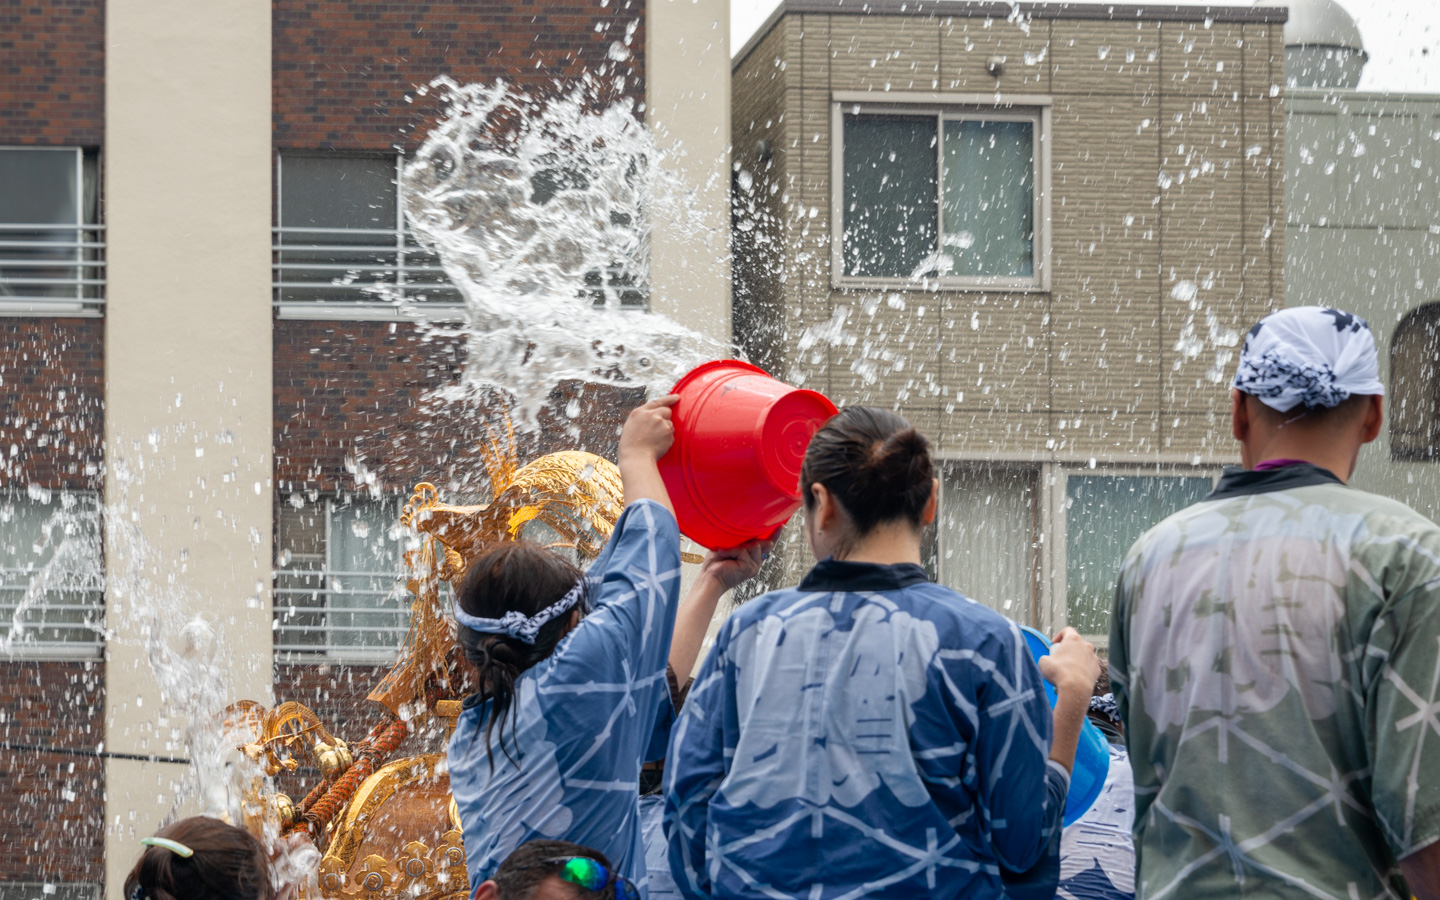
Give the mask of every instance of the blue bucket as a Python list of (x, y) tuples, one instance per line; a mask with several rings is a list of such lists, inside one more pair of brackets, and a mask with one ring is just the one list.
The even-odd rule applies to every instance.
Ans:
[[(1080, 732), (1063, 821), (1068, 826), (1078, 819), (1091, 807), (1102, 791), (1107, 777), (1110, 761), (1108, 742), (1098, 728), (1087, 717)], [(1038, 664), (1039, 659), (1049, 654), (1051, 645), (1049, 640), (1038, 631), (1027, 626), (1019, 626), (1025, 638), (1029, 651)], [(1055, 689), (1047, 680), (1043, 684), (1052, 710), (1057, 700)]]

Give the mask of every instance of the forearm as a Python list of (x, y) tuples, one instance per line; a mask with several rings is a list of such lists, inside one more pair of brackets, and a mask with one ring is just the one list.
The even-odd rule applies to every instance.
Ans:
[(674, 514), (674, 509), (654, 458), (641, 453), (629, 454), (622, 451), (619, 458), (618, 463), (623, 485), (624, 501), (627, 506), (639, 500), (649, 499), (658, 503)]
[(1060, 765), (1068, 772), (1072, 772), (1080, 735), (1089, 707), (1091, 688), (1084, 685), (1060, 685), (1056, 687), (1058, 699), (1053, 711), (1053, 736), (1049, 758)]
[(669, 657), (669, 663), (682, 687), (694, 671), (703, 641), (725, 587), (713, 576), (702, 572), (678, 608)]

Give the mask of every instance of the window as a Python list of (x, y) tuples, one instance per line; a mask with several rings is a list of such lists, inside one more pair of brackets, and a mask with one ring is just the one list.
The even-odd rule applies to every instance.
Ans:
[[(403, 556), (413, 535), (399, 524), (403, 499), (293, 494), (278, 501), (276, 515), (274, 610), (275, 652), (287, 661), (380, 663), (393, 660), (407, 633), (412, 596), (407, 587), (408, 572)], [(546, 546), (581, 567), (589, 564), (557, 530), (538, 517), (524, 524), (520, 539)]]
[(838, 285), (975, 287), (1043, 290), (1046, 285), (1045, 199), (1047, 109), (966, 105), (920, 106), (882, 106), (837, 101), (834, 128), (837, 145), (834, 222), (836, 229), (832, 262)]
[(937, 522), (940, 535), (940, 580), (943, 584), (1024, 624), (1036, 624), (1034, 602), (1037, 581), (1038, 513), (1035, 469), (949, 465), (943, 468), (941, 511)]
[(352, 660), (387, 660), (393, 657), (406, 635), (411, 596), (404, 587), (404, 532), (399, 524), (400, 498), (378, 499), (321, 496), (311, 502), (298, 494), (279, 503), (276, 515), (275, 651), (294, 660), (338, 658)]
[(1067, 624), (1088, 636), (1108, 637), (1115, 587), (1123, 560), (1134, 542), (1147, 530), (1170, 515), (1204, 498), (1213, 489), (1212, 477), (1180, 477), (1070, 474), (1066, 479), (1064, 507), (1065, 539), (1065, 607)]
[(273, 248), (274, 300), (284, 313), (288, 305), (324, 304), (335, 310), (364, 308), (398, 296), (412, 302), (457, 303), (461, 297), (447, 280), (435, 254), (421, 247), (405, 226), (399, 157), (395, 154), (375, 156), (286, 154), (278, 158), (278, 221)]
[(104, 296), (103, 228), (98, 224), (98, 155), (75, 148), (0, 147), (0, 311), (73, 315), (99, 312)]
[(1107, 641), (1115, 586), (1125, 556), (1139, 536), (1164, 518), (1202, 499), (1213, 489), (1212, 475), (1162, 475), (1068, 470), (1055, 464), (1037, 468), (966, 462), (943, 466), (941, 506), (938, 518), (940, 582), (1022, 624), (1053, 630), (1066, 623), (1102, 645)]
[(103, 643), (104, 580), (101, 547), (101, 520), (98, 499), (94, 494), (33, 489), (26, 494), (0, 494), (0, 656), (30, 656), (99, 658)]
[(1405, 316), (1395, 331), (1391, 351), (1391, 395), (1389, 409), (1392, 459), (1403, 461), (1440, 461), (1440, 302), (1419, 307)]

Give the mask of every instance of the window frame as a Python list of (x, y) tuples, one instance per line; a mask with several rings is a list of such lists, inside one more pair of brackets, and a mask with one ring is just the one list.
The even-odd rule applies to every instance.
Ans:
[[(325, 493), (306, 505), (321, 508), (315, 512), (322, 517), (323, 545), (319, 568), (304, 569), (291, 564), (281, 567), (275, 559), (272, 577), (273, 651), (278, 662), (286, 664), (390, 664), (402, 650), (410, 625), (412, 594), (399, 610), (388, 610), (378, 605), (372, 610), (349, 607), (332, 607), (332, 598), (346, 594), (371, 595), (372, 591), (347, 591), (342, 582), (350, 577), (375, 578), (387, 577), (385, 572), (353, 572), (334, 568), (336, 548), (332, 536), (336, 514), (365, 497), (351, 496), (347, 501), (336, 493)], [(400, 624), (394, 629), (398, 634), (392, 649), (336, 643), (329, 616), (333, 612), (339, 615), (395, 613)], [(282, 635), (288, 632), (319, 633), (323, 639), (310, 646), (282, 643)], [(324, 625), (309, 628), (288, 623), (281, 619), (282, 615), (318, 615), (324, 617)], [(280, 598), (288, 595), (319, 597), (321, 604), (311, 607), (281, 605)], [(385, 494), (381, 500), (398, 521), (406, 498), (399, 494)], [(284, 577), (314, 577), (321, 583), (315, 587), (281, 587), (280, 580)], [(288, 496), (276, 495), (276, 555), (286, 549), (279, 546), (279, 509), (290, 502)], [(402, 564), (396, 575), (395, 585), (403, 585), (411, 572), (404, 566), (402, 549)], [(338, 588), (332, 584), (332, 578), (341, 580)]]
[[(74, 297), (0, 297), (0, 316), (88, 318), (102, 317), (106, 300), (105, 225), (103, 219), (104, 200), (102, 179), (104, 168), (97, 149), (78, 145), (29, 145), (0, 143), (0, 151), (32, 151), (72, 153), (74, 158), (76, 184), (75, 225), (45, 225), (48, 230), (74, 229), (76, 238), (74, 245), (76, 256), (75, 262), (58, 262), (57, 268), (73, 268), (76, 272)], [(85, 162), (87, 152), (95, 153), (96, 161), (93, 187), (97, 198), (95, 222), (87, 222)], [(0, 223), (0, 241), (5, 241), (6, 223)], [(0, 257), (4, 256), (6, 248), (0, 243)]]
[[(91, 629), (93, 635), (87, 640), (22, 642), (0, 650), (0, 661), (46, 662), (51, 661), (100, 661), (104, 659), (107, 644), (105, 620), (108, 612), (107, 593), (103, 582), (95, 591), (97, 599), (94, 608), (98, 629)], [(74, 495), (82, 502), (87, 499), (94, 504), (98, 514), (103, 503), (99, 492), (86, 489), (57, 489), (48, 491), (58, 502), (62, 494)], [(101, 548), (101, 557), (98, 561), (103, 580), (105, 576), (105, 539), (103, 519), (98, 519), (96, 525)], [(25, 492), (12, 489), (0, 491), (0, 503), (11, 497), (25, 496)], [(7, 626), (15, 609), (6, 606), (4, 616)], [(6, 569), (1, 584), (8, 578), (11, 570)], [(80, 625), (66, 625), (67, 628), (80, 628)]]
[[(831, 96), (831, 236), (830, 281), (834, 289), (857, 289), (991, 291), (1047, 293), (1052, 289), (1050, 268), (1052, 98), (1047, 95), (967, 94), (936, 92), (835, 92)], [(1033, 275), (1028, 277), (991, 276), (947, 276), (928, 278), (881, 276), (854, 276), (844, 273), (844, 116), (848, 115), (934, 115), (937, 121), (936, 174), (937, 241), (943, 234), (944, 187), (942, 154), (943, 126), (946, 121), (1024, 121), (1033, 123)]]
[[(1187, 466), (1182, 464), (1140, 465), (1111, 465), (1057, 464), (1046, 474), (1041, 475), (1042, 533), (1047, 534), (1042, 553), (1039, 597), (1037, 603), (1048, 634), (1068, 626), (1068, 480), (1072, 477), (1096, 477), (1209, 478), (1213, 489), (1223, 475), (1223, 467), (1216, 465)], [(1108, 650), (1109, 633), (1083, 635), (1087, 640), (1102, 650)]]
[[(407, 299), (403, 309), (394, 302), (377, 297), (363, 300), (312, 300), (282, 299), (279, 277), (286, 265), (279, 260), (283, 249), (301, 249), (305, 246), (282, 248), (281, 239), (283, 226), (284, 204), (284, 185), (283, 164), (285, 158), (312, 158), (393, 159), (395, 194), (394, 251), (397, 255), (397, 268), (403, 275), (405, 254), (430, 253), (426, 249), (407, 246), (406, 242), (411, 233), (405, 215), (405, 191), (403, 171), (407, 156), (402, 150), (378, 151), (330, 151), (306, 148), (276, 149), (274, 159), (274, 203), (272, 230), (272, 304), (278, 318), (296, 320), (354, 320), (455, 322), (463, 319), (464, 301)], [(377, 229), (354, 229), (358, 234)], [(450, 284), (450, 290), (459, 290)]]
[[(1440, 463), (1440, 420), (1427, 421), (1431, 433), (1427, 436), (1412, 435), (1404, 426), (1408, 421), (1401, 418), (1408, 413), (1400, 407), (1403, 401), (1410, 399), (1406, 392), (1408, 376), (1418, 377), (1419, 373), (1401, 372), (1401, 355), (1407, 349), (1404, 342), (1413, 338), (1423, 341), (1427, 330), (1433, 329), (1440, 351), (1440, 300), (1417, 304), (1401, 315), (1390, 335), (1388, 354), (1390, 395), (1386, 399), (1387, 436), (1390, 461), (1406, 463)], [(1423, 397), (1426, 388), (1440, 392), (1440, 360), (1435, 360), (1430, 383), (1417, 384), (1414, 388)], [(1429, 411), (1440, 417), (1440, 397), (1430, 399), (1435, 406)]]
[[(945, 585), (951, 563), (947, 563), (946, 540), (943, 523), (955, 473), (971, 470), (988, 470), (992, 472), (1002, 472), (1013, 478), (1027, 477), (1031, 479), (1034, 496), (1030, 525), (1035, 551), (1029, 561), (1031, 596), (1019, 614), (1009, 617), (1020, 624), (1038, 628), (1043, 626), (1044, 607), (1042, 599), (1043, 589), (1042, 552), (1044, 541), (1044, 519), (1043, 510), (1046, 494), (1042, 466), (1011, 461), (940, 457), (935, 460), (939, 477), (939, 491), (935, 529), (936, 584)], [(988, 598), (970, 597), (976, 602), (989, 607)]]

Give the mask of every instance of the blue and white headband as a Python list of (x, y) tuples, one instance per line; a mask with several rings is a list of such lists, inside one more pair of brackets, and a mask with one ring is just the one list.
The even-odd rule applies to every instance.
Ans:
[(1385, 389), (1379, 377), (1377, 352), (1373, 336), (1366, 321), (1340, 310), (1320, 307), (1297, 307), (1277, 311), (1258, 322), (1246, 335), (1233, 387), (1254, 397), (1279, 412), (1286, 413), (1300, 405), (1308, 409), (1334, 407), (1353, 395), (1384, 395)]
[(586, 578), (582, 578), (560, 600), (532, 616), (528, 617), (517, 611), (509, 611), (496, 620), (467, 614), (456, 600), (453, 611), (456, 619), (461, 625), (478, 632), (509, 635), (529, 644), (534, 644), (539, 631), (546, 624), (576, 606), (586, 593)]

